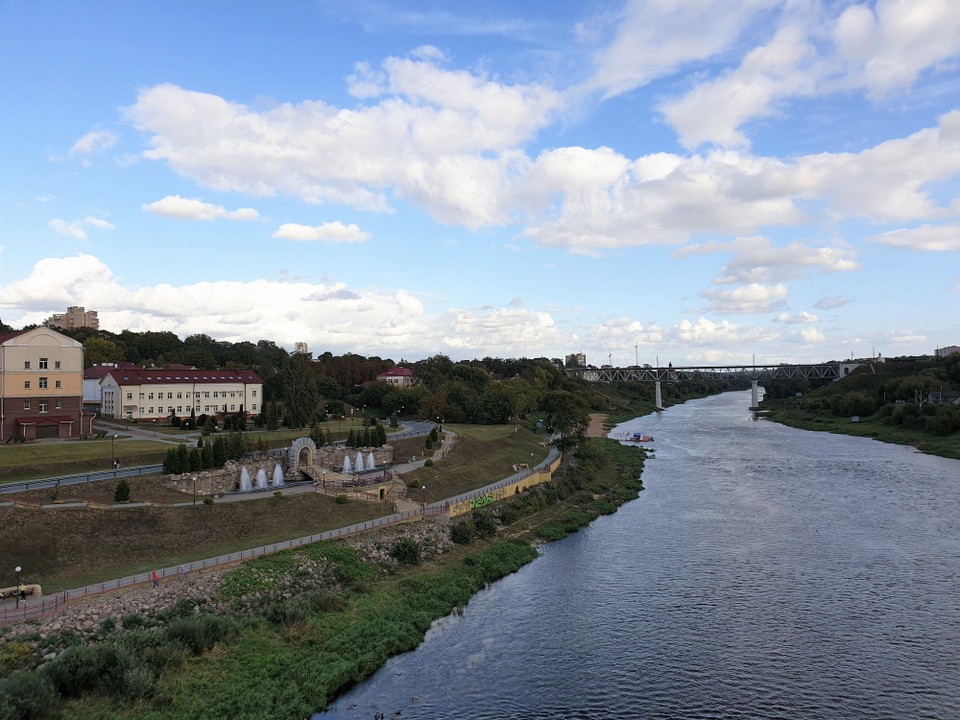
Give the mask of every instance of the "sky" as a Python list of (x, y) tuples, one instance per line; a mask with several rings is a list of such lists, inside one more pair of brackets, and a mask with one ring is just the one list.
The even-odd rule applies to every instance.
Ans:
[(453, 359), (555, 357), (581, 352), (595, 365), (772, 363), (923, 354), (960, 342), (960, 15), (953, 0), (522, 0), (111, 1), (0, 0), (0, 320), (17, 328), (74, 305), (98, 312), (102, 329), (204, 334), (226, 341), (306, 342), (314, 356), (327, 351), (412, 361), (442, 353)]

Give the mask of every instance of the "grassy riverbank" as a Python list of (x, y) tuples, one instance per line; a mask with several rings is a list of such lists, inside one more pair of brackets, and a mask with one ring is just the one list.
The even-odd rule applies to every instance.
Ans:
[(92, 644), (64, 652), (43, 669), (12, 674), (1, 688), (0, 717), (16, 717), (18, 702), (36, 711), (23, 717), (55, 717), (61, 709), (70, 718), (231, 718), (302, 718), (325, 705), (339, 692), (374, 672), (389, 656), (416, 647), (432, 621), (463, 607), (477, 590), (536, 558), (535, 543), (564, 536), (633, 498), (639, 493), (643, 452), (606, 440), (589, 440), (551, 481), (464, 521), (459, 536), (465, 543), (431, 556), (411, 538), (400, 538), (385, 551), (393, 560), (385, 566), (344, 545), (324, 543), (251, 561), (224, 578), (219, 595), (205, 603), (186, 603), (147, 628), (135, 623)]

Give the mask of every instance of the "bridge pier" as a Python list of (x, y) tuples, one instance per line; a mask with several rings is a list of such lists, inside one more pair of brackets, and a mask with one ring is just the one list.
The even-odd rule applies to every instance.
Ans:
[(749, 410), (759, 410), (758, 384), (758, 380), (754, 379), (751, 382), (751, 405)]
[(662, 400), (661, 382), (656, 380), (655, 385), (655, 410), (664, 410)]

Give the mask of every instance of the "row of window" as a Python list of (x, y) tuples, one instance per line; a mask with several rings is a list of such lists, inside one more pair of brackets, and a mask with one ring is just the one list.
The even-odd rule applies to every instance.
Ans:
[[(48, 401), (38, 401), (38, 412), (43, 413), (48, 412)], [(32, 406), (31, 401), (28, 400), (23, 402), (23, 410), (31, 410)], [(62, 409), (62, 400), (55, 400), (55, 409)]]
[[(155, 414), (155, 410), (154, 406), (149, 406), (145, 413), (142, 405), (139, 409), (140, 415), (151, 415)], [(177, 406), (176, 411), (177, 415), (184, 414), (184, 406)], [(174, 414), (174, 406), (168, 406), (166, 410), (167, 415)], [(237, 408), (236, 404), (230, 404), (230, 412), (236, 412)], [(205, 405), (202, 412), (211, 412), (211, 406)], [(156, 414), (163, 413), (163, 407), (156, 407)], [(219, 412), (219, 406), (212, 406), (212, 412)], [(198, 413), (202, 406), (198, 405), (193, 408)], [(252, 404), (252, 411), (256, 411), (257, 408), (256, 404)], [(185, 411), (189, 413), (192, 409), (188, 406)]]
[[(154, 393), (149, 393), (139, 392), (139, 400), (154, 400)], [(228, 391), (213, 391), (213, 398), (221, 397), (226, 398)], [(229, 397), (243, 397), (243, 391), (229, 391)], [(156, 392), (156, 399), (160, 400), (163, 399), (163, 392)], [(211, 394), (208, 390), (202, 393), (204, 398), (210, 398)], [(183, 391), (176, 393), (176, 399), (183, 399)], [(174, 392), (167, 392), (166, 399), (173, 399)], [(129, 391), (126, 395), (127, 400), (133, 400), (133, 394)], [(194, 398), (198, 400), (201, 396), (201, 392), (194, 392)], [(256, 397), (257, 391), (252, 389), (251, 396)]]
[[(39, 358), (38, 365), (38, 369), (44, 370), (48, 368), (48, 358)], [(61, 360), (54, 360), (54, 369), (58, 370), (61, 369)], [(27, 360), (28, 361), (24, 361), (24, 370), (31, 370), (31, 361)]]
[[(48, 389), (48, 378), (44, 377), (40, 377), (38, 381), (38, 389)], [(55, 389), (62, 389), (61, 380), (55, 380)], [(31, 389), (31, 381), (27, 380), (28, 381), (24, 381), (24, 389)]]

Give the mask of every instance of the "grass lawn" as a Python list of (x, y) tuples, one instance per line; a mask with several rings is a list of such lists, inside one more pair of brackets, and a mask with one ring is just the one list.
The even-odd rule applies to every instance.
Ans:
[[(451, 452), (441, 459), (435, 454), (433, 467), (424, 467), (403, 476), (408, 485), (426, 486), (425, 498), (428, 503), (454, 496), (500, 480), (514, 473), (512, 466), (516, 463), (526, 463), (532, 466), (547, 456), (546, 437), (512, 425), (483, 426), (446, 424), (445, 428), (457, 434), (457, 440)], [(411, 491), (410, 498), (420, 500), (420, 495)]]
[(151, 441), (126, 439), (121, 438), (112, 443), (110, 437), (97, 440), (44, 441), (12, 445), (0, 445), (0, 483), (27, 480), (53, 476), (78, 474), (111, 469), (113, 456), (119, 457), (123, 466), (161, 463), (169, 444)]

